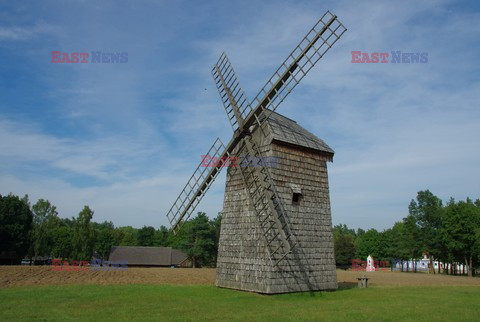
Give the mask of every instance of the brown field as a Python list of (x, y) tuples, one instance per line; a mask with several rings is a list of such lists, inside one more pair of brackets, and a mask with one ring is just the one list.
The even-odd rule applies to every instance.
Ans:
[[(4, 288), (9, 287), (39, 285), (93, 284), (210, 284), (214, 284), (215, 278), (215, 269), (161, 268), (130, 268), (126, 271), (65, 271), (52, 271), (50, 266), (0, 266), (0, 287)], [(463, 276), (432, 275), (425, 273), (375, 272), (364, 272), (337, 270), (337, 278), (340, 286), (349, 286), (357, 283), (357, 278), (366, 274), (370, 279), (368, 284), (377, 287), (390, 286), (421, 286), (425, 285), (480, 286), (480, 278), (470, 278)]]
[(366, 275), (369, 279), (368, 283), (379, 287), (386, 286), (432, 286), (436, 285), (447, 286), (480, 286), (480, 278), (477, 277), (471, 278), (464, 276), (457, 276), (422, 273), (393, 272), (387, 271), (367, 272), (351, 271), (337, 270), (337, 280), (340, 285), (344, 283), (348, 284), (353, 282), (357, 283), (357, 278)]
[(0, 266), (0, 287), (9, 287), (31, 285), (54, 285), (77, 284), (213, 284), (215, 279), (215, 269), (194, 269), (172, 268), (130, 268), (126, 271), (52, 271), (50, 266)]

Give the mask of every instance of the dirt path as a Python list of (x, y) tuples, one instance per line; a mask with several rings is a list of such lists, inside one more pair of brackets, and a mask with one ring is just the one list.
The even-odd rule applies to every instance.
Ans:
[[(50, 266), (0, 266), (0, 288), (31, 285), (100, 284), (215, 284), (215, 269), (158, 268), (130, 268), (126, 271), (52, 271)], [(365, 274), (370, 278), (369, 283), (376, 286), (408, 286), (447, 285), (465, 286), (470, 285), (480, 286), (480, 278), (471, 278), (460, 276), (431, 275), (426, 273), (374, 272), (357, 272), (337, 270), (337, 278), (340, 285), (352, 285), (357, 283), (357, 278)]]

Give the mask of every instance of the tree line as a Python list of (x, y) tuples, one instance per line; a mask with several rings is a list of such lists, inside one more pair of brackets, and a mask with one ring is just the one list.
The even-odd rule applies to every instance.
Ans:
[[(56, 209), (48, 200), (40, 199), (31, 207), (28, 196), (22, 198), (10, 194), (0, 198), (0, 252), (14, 252), (18, 261), (26, 257), (47, 256), (57, 258), (75, 260), (90, 260), (95, 251), (102, 259), (107, 259), (112, 246), (153, 246), (170, 247), (184, 251), (191, 259), (195, 267), (214, 267), (216, 263), (221, 218), (220, 213), (215, 219), (209, 219), (205, 213), (199, 212), (196, 217), (185, 222), (181, 230), (175, 235), (171, 230), (162, 225), (157, 229), (151, 226), (145, 226), (139, 229), (129, 226), (117, 227), (111, 222), (95, 223), (93, 219), (94, 211), (87, 205), (80, 211), (77, 217), (67, 218), (60, 218)], [(440, 199), (429, 191), (418, 191), (416, 200), (412, 200), (408, 208), (408, 215), (390, 228), (380, 232), (374, 229), (364, 230), (360, 228), (355, 230), (341, 224), (333, 227), (336, 262), (338, 266), (350, 266), (352, 259), (365, 259), (371, 254), (376, 260), (383, 261), (395, 259), (405, 260), (418, 259), (425, 253), (430, 260), (430, 271), (435, 274), (433, 261), (440, 261), (444, 263), (466, 263), (468, 275), (472, 276), (474, 268), (480, 265), (480, 200), (456, 201), (452, 198), (444, 205)]]
[(194, 266), (211, 267), (215, 266), (220, 232), (220, 215), (213, 219), (209, 219), (205, 213), (199, 212), (196, 217), (185, 222), (181, 230), (175, 235), (172, 230), (160, 225), (159, 230), (151, 226), (145, 226), (139, 229), (129, 226), (117, 227), (111, 222), (96, 223), (92, 220), (94, 212), (89, 206), (85, 206), (76, 217), (68, 218), (60, 218), (56, 209), (48, 200), (40, 199), (31, 207), (27, 194), (23, 198), (10, 194), (0, 198), (0, 253), (13, 253), (15, 263), (19, 263), (25, 257), (31, 258), (46, 257), (59, 258), (67, 260), (90, 261), (94, 253), (103, 259), (108, 259), (112, 246), (147, 246), (170, 247), (184, 251), (190, 258)]
[(440, 273), (440, 264), (436, 272), (433, 264), (434, 260), (449, 264), (465, 264), (469, 276), (473, 275), (474, 268), (480, 267), (480, 199), (473, 201), (469, 198), (464, 201), (455, 201), (452, 197), (444, 206), (441, 199), (428, 190), (417, 192), (416, 200), (411, 201), (408, 208), (408, 215), (401, 221), (395, 223), (392, 227), (381, 232), (374, 229), (364, 230), (359, 228), (356, 231), (340, 224), (333, 227), (336, 263), (340, 266), (352, 265), (351, 259), (366, 259), (368, 255), (372, 255), (375, 260), (419, 260), (425, 253), (429, 259), (429, 269), (431, 273)]

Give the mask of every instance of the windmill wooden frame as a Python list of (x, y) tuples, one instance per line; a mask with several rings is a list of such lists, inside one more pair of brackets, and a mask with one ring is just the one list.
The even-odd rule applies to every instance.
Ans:
[[(293, 89), (344, 33), (346, 29), (332, 13), (326, 12), (289, 55), (250, 103), (247, 98), (225, 53), (222, 54), (212, 70), (212, 74), (230, 123), (234, 132), (231, 140), (225, 147), (218, 137), (207, 154), (220, 158), (243, 154), (258, 157), (264, 157), (265, 150), (262, 145), (262, 137), (265, 137), (271, 117), (279, 105)], [(262, 264), (258, 269), (270, 272), (266, 276), (278, 284), (279, 276), (285, 285), (275, 285), (267, 281), (264, 277), (258, 278), (259, 287), (252, 286), (252, 282), (242, 282), (242, 278), (248, 279), (252, 273), (244, 274), (240, 272), (246, 264), (240, 260), (232, 260), (239, 265), (228, 263), (219, 268), (224, 274), (219, 274), (217, 268), (217, 285), (221, 286), (267, 293), (273, 293), (336, 288), (336, 280), (325, 284), (312, 282), (310, 278), (305, 277), (308, 282), (300, 283), (291, 280), (300, 275), (290, 274), (288, 267), (292, 267), (291, 272), (298, 272), (304, 269), (307, 262), (302, 259), (302, 253), (295, 233), (271, 172), (268, 167), (239, 167), (244, 190), (248, 197), (247, 207), (256, 217), (255, 229), (259, 229), (268, 264), (261, 258)], [(166, 216), (175, 234), (190, 216), (217, 176), (222, 168), (220, 165), (209, 168), (201, 167), (200, 163)]]

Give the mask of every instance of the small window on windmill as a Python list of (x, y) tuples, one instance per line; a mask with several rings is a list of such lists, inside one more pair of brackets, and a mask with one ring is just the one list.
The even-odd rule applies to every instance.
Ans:
[(292, 192), (292, 205), (299, 205), (300, 202), (302, 198), (302, 194), (300, 186), (295, 184), (290, 184), (290, 185)]

